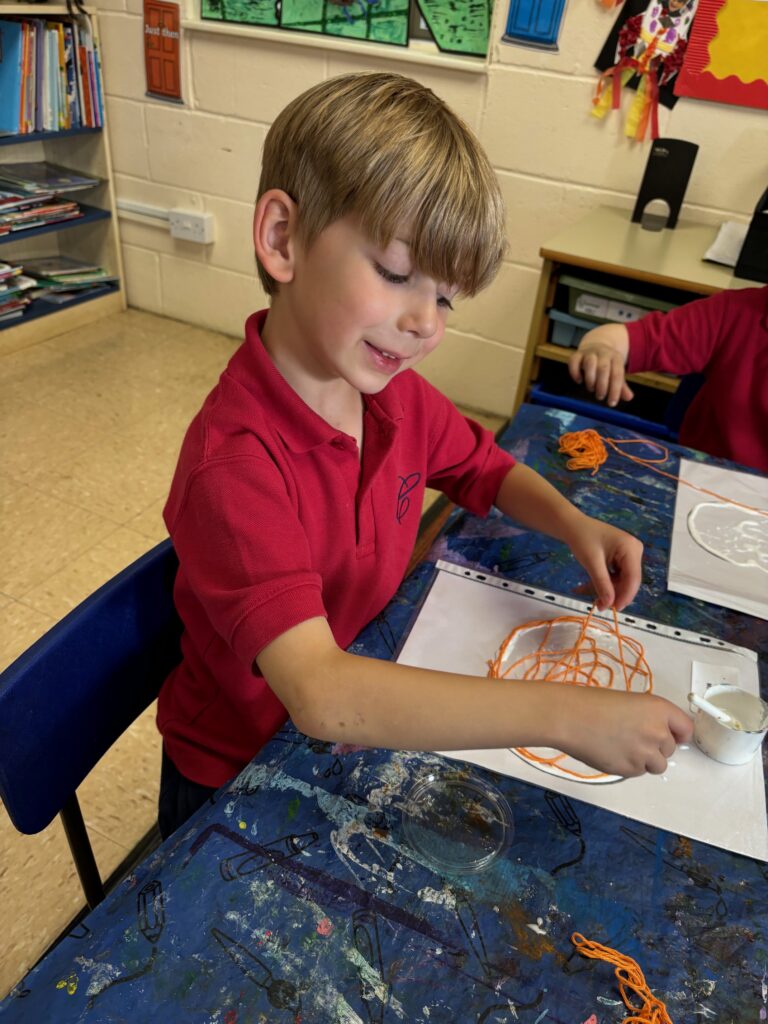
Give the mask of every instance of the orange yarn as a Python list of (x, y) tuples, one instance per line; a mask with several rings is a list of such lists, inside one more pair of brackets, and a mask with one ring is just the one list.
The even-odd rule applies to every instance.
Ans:
[[(768, 510), (753, 507), (686, 481), (675, 475), (658, 468), (670, 458), (669, 450), (665, 446), (650, 440), (637, 438), (623, 439), (602, 438), (595, 430), (590, 428), (585, 430), (563, 434), (560, 438), (559, 451), (569, 456), (566, 467), (573, 470), (591, 469), (593, 477), (607, 459), (608, 455), (605, 445), (609, 445), (618, 454), (643, 467), (651, 470), (671, 480), (682, 483), (691, 488), (725, 503), (733, 505), (761, 515), (768, 516)], [(623, 445), (639, 444), (654, 447), (662, 453), (661, 457), (656, 459), (642, 458), (623, 450)]]
[[(631, 692), (635, 679), (644, 684), (644, 692), (652, 692), (652, 673), (645, 659), (642, 643), (619, 633), (617, 610), (613, 609), (613, 626), (593, 618), (593, 608), (587, 616), (563, 616), (552, 619), (529, 622), (515, 628), (501, 644), (495, 658), (489, 661), (488, 678), (504, 679), (515, 673), (514, 678), (541, 681), (554, 681), (575, 685), (613, 688), (619, 669), (626, 690)], [(572, 777), (591, 780), (606, 777), (606, 773), (593, 772), (583, 773), (567, 767), (562, 763), (568, 755), (560, 752), (550, 758), (539, 755), (526, 748), (515, 748), (520, 755), (531, 762), (552, 766)], [(535, 650), (517, 659), (504, 669), (504, 661), (508, 651), (523, 631), (543, 627), (544, 633)], [(554, 627), (562, 624), (573, 624), (580, 628), (575, 643), (568, 647), (557, 646), (549, 647)], [(589, 635), (590, 632), (612, 637), (616, 641), (617, 655), (600, 647), (594, 635)], [(633, 655), (629, 668), (625, 657), (625, 647)]]
[[(600, 943), (587, 939), (576, 931), (570, 938), (580, 953), (589, 958), (603, 960), (615, 966), (615, 975), (618, 980), (621, 997), (630, 1013), (621, 1024), (673, 1024), (665, 1004), (651, 993), (641, 969), (634, 959)], [(641, 1004), (631, 1001), (631, 997), (639, 998)]]

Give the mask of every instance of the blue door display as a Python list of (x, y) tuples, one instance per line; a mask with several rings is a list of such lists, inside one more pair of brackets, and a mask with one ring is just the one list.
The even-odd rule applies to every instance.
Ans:
[(504, 40), (536, 48), (557, 50), (557, 40), (566, 0), (511, 0)]

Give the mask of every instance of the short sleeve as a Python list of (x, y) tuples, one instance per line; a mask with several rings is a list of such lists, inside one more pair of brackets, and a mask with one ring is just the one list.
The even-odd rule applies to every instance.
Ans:
[(503, 480), (515, 463), (515, 459), (497, 445), (493, 433), (475, 421), (462, 415), (447, 398), (431, 388), (430, 401), (430, 438), (427, 486), (440, 490), (456, 503), (476, 515), (485, 516), (493, 505)]
[(312, 567), (308, 541), (282, 475), (269, 459), (250, 456), (239, 456), (209, 461), (191, 475), (173, 521), (167, 523), (186, 583), (216, 631), (248, 667), (260, 651), (281, 633), (307, 619), (327, 615), (323, 604), (321, 577)]

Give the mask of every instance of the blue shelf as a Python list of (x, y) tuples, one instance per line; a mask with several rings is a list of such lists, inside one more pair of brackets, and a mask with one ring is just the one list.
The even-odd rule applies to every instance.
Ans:
[(84, 204), (79, 204), (84, 214), (80, 217), (67, 220), (57, 221), (34, 228), (30, 228), (8, 233), (0, 236), (0, 245), (34, 237), (51, 232), (57, 232), (111, 218), (110, 211), (88, 206)]
[(117, 291), (120, 287), (116, 281), (105, 285), (94, 292), (87, 293), (64, 304), (52, 304), (39, 300), (34, 300), (24, 311), (21, 316), (10, 319), (4, 322), (0, 321), (0, 331), (18, 326), (51, 314), (55, 314), (78, 305), (100, 298)]
[(49, 131), (10, 135), (0, 135), (0, 146), (23, 144), (24, 143), (57, 139), (73, 136), (95, 134), (102, 132), (102, 127), (87, 127), (56, 131)]

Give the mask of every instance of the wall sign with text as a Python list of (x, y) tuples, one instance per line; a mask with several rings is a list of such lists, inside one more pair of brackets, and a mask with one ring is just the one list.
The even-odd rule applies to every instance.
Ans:
[(178, 4), (159, 0), (144, 0), (144, 37), (145, 65), (147, 92), (150, 96), (181, 102), (180, 55), (180, 17)]

